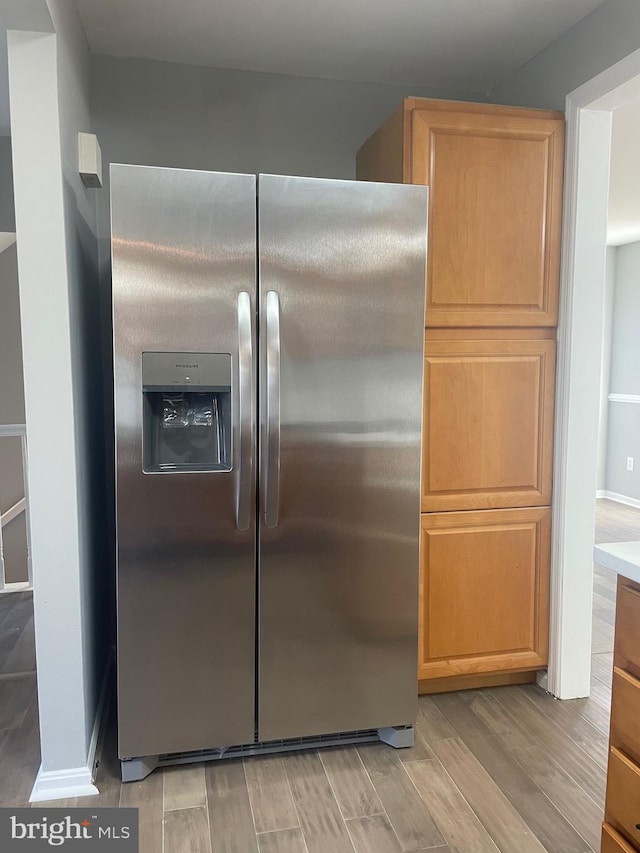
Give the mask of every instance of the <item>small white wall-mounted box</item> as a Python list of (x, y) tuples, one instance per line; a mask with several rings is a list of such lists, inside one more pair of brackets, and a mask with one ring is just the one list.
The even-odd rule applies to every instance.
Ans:
[(89, 188), (102, 188), (102, 162), (100, 145), (95, 134), (80, 132), (78, 134), (78, 155), (79, 173), (84, 185)]

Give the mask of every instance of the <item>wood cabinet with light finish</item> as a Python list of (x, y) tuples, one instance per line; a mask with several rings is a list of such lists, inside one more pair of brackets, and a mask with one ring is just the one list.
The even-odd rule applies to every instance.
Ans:
[(640, 766), (640, 681), (631, 674), (616, 666), (613, 673), (610, 731), (610, 745), (622, 751)]
[(556, 112), (481, 104), (406, 98), (398, 111), (370, 137), (357, 154), (356, 171), (357, 179), (424, 184), (430, 187), (426, 297), (426, 325), (434, 327), (519, 326), (553, 326), (557, 324), (564, 138), (564, 116)]
[(615, 657), (614, 662), (616, 666), (640, 678), (640, 587), (630, 581), (620, 582), (618, 588), (616, 611), (616, 628)]
[(547, 664), (549, 592), (549, 538), (552, 488), (554, 389), (563, 169), (564, 119), (561, 113), (485, 104), (409, 98), (363, 145), (356, 158), (357, 179), (422, 184), (430, 187), (427, 241), (425, 365), (422, 466), (422, 541), (419, 690), (426, 693), (527, 680)]
[(601, 850), (605, 853), (617, 851), (640, 851), (640, 681), (637, 677), (640, 660), (640, 650), (638, 646), (640, 618), (640, 585), (619, 575), (617, 595), (611, 713), (610, 748), (607, 777), (607, 788)]
[(422, 475), (422, 512), (549, 505), (551, 497), (555, 354), (555, 341), (550, 339), (527, 339), (521, 334), (508, 339), (432, 338), (427, 330), (425, 345)]
[(607, 822), (630, 842), (636, 849), (640, 849), (640, 767), (633, 762), (617, 749), (611, 748), (608, 765), (607, 782), (606, 816)]
[(419, 679), (437, 679), (509, 671), (513, 672), (538, 668), (546, 663), (547, 654), (548, 620), (547, 597), (550, 544), (550, 509), (534, 508), (470, 512), (422, 514), (420, 596)]
[(608, 825), (604, 823), (603, 827), (601, 849), (601, 853), (636, 853), (635, 848), (631, 847), (619, 834)]

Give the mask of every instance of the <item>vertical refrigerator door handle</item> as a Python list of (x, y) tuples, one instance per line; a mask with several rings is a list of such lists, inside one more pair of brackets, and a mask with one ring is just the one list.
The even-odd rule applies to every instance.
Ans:
[(254, 420), (252, 410), (252, 366), (253, 359), (251, 301), (249, 292), (239, 292), (237, 299), (238, 361), (238, 373), (239, 393), (238, 397), (239, 419), (239, 438), (238, 471), (236, 505), (236, 521), (238, 529), (245, 530), (249, 528), (251, 516), (251, 501), (253, 470)]
[(266, 296), (266, 414), (265, 491), (264, 503), (265, 525), (270, 528), (278, 526), (280, 465), (280, 307), (279, 294), (275, 291), (267, 291)]

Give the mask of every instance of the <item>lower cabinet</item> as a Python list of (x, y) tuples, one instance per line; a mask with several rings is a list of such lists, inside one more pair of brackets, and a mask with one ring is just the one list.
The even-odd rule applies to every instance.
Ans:
[(630, 846), (612, 827), (605, 823), (602, 830), (601, 853), (636, 853), (635, 849)]
[(605, 820), (602, 831), (602, 853), (633, 853), (640, 850), (640, 678), (640, 630), (640, 585), (619, 575), (617, 590), (610, 740), (605, 810)]
[(640, 849), (640, 826), (639, 819), (640, 811), (639, 807), (640, 799), (640, 768), (621, 751), (612, 746), (609, 755), (607, 782), (606, 807), (606, 821), (617, 829), (634, 845), (636, 849)]
[(422, 514), (421, 529), (420, 623), (419, 646), (419, 680), (429, 679), (432, 688), (435, 680), (536, 670), (547, 666), (550, 544), (550, 507), (437, 513)]

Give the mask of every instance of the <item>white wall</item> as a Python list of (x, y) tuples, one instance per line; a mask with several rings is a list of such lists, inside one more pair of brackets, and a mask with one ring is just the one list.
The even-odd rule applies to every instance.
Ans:
[[(70, 332), (58, 107), (56, 36), (8, 31), (13, 134), (16, 223), (21, 236), (18, 249), (26, 409), (30, 459), (29, 473), (37, 660), (40, 671), (38, 684), (43, 768), (79, 767), (86, 759), (86, 731), (80, 615), (78, 521), (74, 419), (71, 373)], [(42, 138), (50, 140), (47, 146), (39, 145)]]
[(488, 100), (500, 103), (564, 110), (566, 95), (627, 55), (640, 48), (640, 2), (636, 0), (608, 0), (527, 63), (514, 75), (504, 81), (491, 91)]
[(612, 120), (611, 159), (607, 242), (612, 245), (623, 245), (640, 240), (640, 80), (634, 84), (637, 92), (635, 97), (623, 103), (613, 111)]
[(73, 0), (47, 0), (55, 35), (19, 30), (19, 5), (8, 36), (15, 194), (29, 462), (35, 616), (42, 759), (41, 786), (56, 785), (57, 773), (88, 789), (87, 761), (109, 636), (103, 625), (110, 608), (102, 593), (106, 583), (104, 514), (105, 498), (102, 366), (100, 359), (95, 195), (83, 187), (77, 173), (77, 132), (91, 130), (88, 84), (88, 49)]

